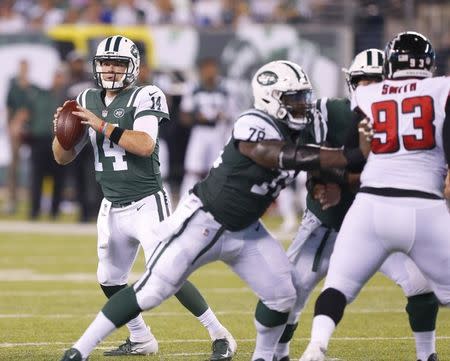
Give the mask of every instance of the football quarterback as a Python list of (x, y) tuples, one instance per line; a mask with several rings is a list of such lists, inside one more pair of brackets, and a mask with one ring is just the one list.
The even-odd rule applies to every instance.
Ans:
[[(160, 123), (170, 118), (165, 96), (159, 88), (153, 85), (135, 86), (140, 66), (140, 56), (137, 46), (128, 38), (116, 34), (100, 42), (93, 60), (93, 70), (99, 89), (86, 89), (77, 97), (78, 109), (74, 114), (80, 116), (89, 127), (83, 140), (72, 149), (65, 151), (55, 137), (53, 145), (55, 159), (61, 164), (66, 164), (73, 160), (89, 140), (94, 149), (96, 178), (101, 186), (104, 197), (99, 211), (97, 223), (98, 235), (98, 260), (97, 278), (104, 293), (108, 298), (127, 286), (130, 272), (141, 246), (147, 263), (159, 246), (152, 229), (171, 214), (171, 207), (162, 183), (158, 154), (158, 131)], [(212, 360), (228, 360), (236, 351), (236, 344), (232, 336), (220, 323), (199, 292), (190, 282), (186, 282), (177, 286), (175, 296), (207, 328), (213, 343)], [(136, 312), (126, 321), (131, 336), (119, 347), (105, 352), (106, 356), (146, 355), (158, 352), (158, 343), (140, 313)], [(82, 352), (91, 345), (79, 341), (78, 345)], [(57, 108), (56, 119), (62, 108)], [(94, 337), (101, 338), (101, 331)]]

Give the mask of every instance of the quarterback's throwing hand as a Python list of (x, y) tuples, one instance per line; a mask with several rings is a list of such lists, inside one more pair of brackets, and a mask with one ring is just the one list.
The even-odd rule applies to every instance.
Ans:
[(74, 111), (73, 114), (78, 116), (83, 119), (82, 124), (84, 124), (88, 125), (92, 128), (97, 132), (99, 132), (101, 128), (102, 122), (102, 120), (100, 119), (93, 113), (87, 109), (83, 107), (79, 106), (77, 106), (78, 111)]

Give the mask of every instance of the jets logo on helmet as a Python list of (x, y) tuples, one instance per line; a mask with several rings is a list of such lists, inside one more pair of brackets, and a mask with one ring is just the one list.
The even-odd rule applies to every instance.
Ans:
[(278, 80), (278, 78), (276, 74), (270, 71), (266, 71), (264, 72), (259, 74), (257, 78), (258, 83), (264, 86), (272, 85), (276, 83)]
[(356, 89), (360, 80), (372, 80), (378, 82), (383, 79), (383, 72), (384, 54), (380, 49), (371, 48), (358, 53), (355, 57), (349, 69), (344, 68), (341, 70), (345, 73), (346, 79), (350, 92)]
[(286, 123), (291, 129), (298, 130), (303, 129), (312, 118), (309, 113), (312, 108), (312, 86), (307, 76), (303, 70), (299, 65), (289, 61), (283, 60), (269, 62), (257, 70), (252, 79), (252, 87), (254, 99), (254, 107), (265, 112), (277, 120)]
[[(119, 35), (115, 35), (105, 39), (98, 45), (96, 53), (93, 60), (93, 69), (94, 77), (101, 88), (112, 90), (119, 90), (133, 84), (137, 79), (139, 73), (140, 59), (139, 52), (136, 45), (129, 39)], [(102, 63), (108, 60), (123, 62), (127, 68), (120, 79), (112, 81), (107, 81), (102, 78)]]
[(409, 31), (397, 34), (387, 45), (385, 51), (385, 60), (384, 71), (385, 77), (389, 79), (408, 78), (408, 77), (421, 78), (432, 77), (435, 66), (435, 53), (431, 43), (426, 37), (421, 34), (416, 32)]

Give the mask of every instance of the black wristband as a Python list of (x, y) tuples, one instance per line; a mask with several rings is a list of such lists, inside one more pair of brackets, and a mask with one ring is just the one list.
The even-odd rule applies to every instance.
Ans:
[(111, 133), (109, 137), (110, 140), (115, 143), (118, 144), (120, 139), (122, 136), (125, 130), (122, 128), (115, 126)]
[(320, 168), (320, 147), (310, 146), (304, 146), (302, 145), (296, 146), (292, 144), (285, 144), (282, 148), (280, 152), (278, 160), (279, 162), (279, 166), (281, 169), (296, 170), (314, 170)]
[(343, 154), (347, 161), (347, 169), (352, 170), (356, 170), (358, 171), (363, 168), (364, 164), (365, 164), (366, 160), (364, 156), (359, 147), (357, 148), (344, 148), (343, 153)]

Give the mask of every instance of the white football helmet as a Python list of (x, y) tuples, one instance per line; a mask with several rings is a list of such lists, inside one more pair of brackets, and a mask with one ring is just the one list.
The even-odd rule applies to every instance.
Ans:
[[(115, 35), (107, 38), (100, 42), (97, 48), (96, 54), (93, 59), (93, 69), (94, 77), (101, 88), (111, 90), (120, 90), (134, 83), (137, 79), (139, 73), (140, 59), (140, 55), (137, 47), (134, 42), (127, 38), (119, 35)], [(127, 64), (127, 70), (119, 80), (109, 81), (102, 79), (102, 68), (101, 63), (106, 60), (111, 60), (122, 61)]]
[(278, 120), (286, 123), (291, 129), (300, 130), (304, 128), (306, 124), (313, 119), (309, 114), (313, 106), (312, 99), (312, 86), (307, 76), (303, 70), (298, 64), (284, 60), (278, 60), (266, 64), (257, 70), (252, 80), (252, 87), (254, 99), (254, 107), (268, 114)]
[(384, 53), (378, 49), (372, 48), (363, 51), (357, 54), (354, 59), (349, 69), (344, 68), (342, 69), (346, 76), (346, 80), (350, 91), (351, 92), (356, 89), (358, 82), (362, 79), (374, 80), (378, 82), (383, 80), (383, 71)]

